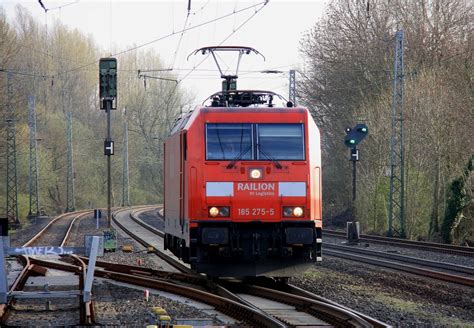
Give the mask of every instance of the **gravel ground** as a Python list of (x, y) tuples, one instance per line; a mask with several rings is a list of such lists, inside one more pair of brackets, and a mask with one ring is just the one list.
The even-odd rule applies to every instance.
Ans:
[[(395, 326), (395, 327), (474, 327), (474, 289), (433, 280), (428, 280), (408, 274), (396, 272), (350, 261), (324, 256), (322, 265), (318, 265), (301, 277), (292, 279), (292, 283), (317, 294)], [(368, 245), (362, 243), (359, 247), (380, 251), (388, 251), (404, 255), (469, 266), (474, 266), (474, 258), (468, 258), (391, 246), (388, 250), (386, 246), (373, 243)], [(155, 216), (155, 211), (149, 211), (140, 215), (140, 219), (157, 228), (162, 228), (163, 221)], [(340, 243), (343, 239), (324, 237), (324, 242)]]
[(94, 307), (97, 324), (111, 326), (112, 325), (140, 327), (144, 327), (151, 322), (151, 311), (153, 307), (159, 306), (166, 310), (169, 316), (174, 319), (185, 318), (195, 318), (208, 319), (211, 324), (222, 324), (217, 318), (213, 318), (192, 306), (157, 295), (150, 294), (148, 301), (144, 301), (143, 291), (113, 284), (106, 281), (102, 281), (94, 284)]
[[(5, 327), (58, 327), (56, 326), (71, 327), (76, 325), (80, 322), (79, 315), (79, 301), (76, 299), (51, 299), (47, 307), (45, 299), (31, 299), (29, 300), (21, 300), (12, 306), (13, 314), (9, 316), (7, 323), (5, 323)], [(31, 321), (33, 317), (35, 321)]]
[(155, 210), (143, 212), (139, 215), (139, 219), (140, 219), (149, 225), (155, 228), (160, 230), (164, 229), (164, 221), (161, 217), (157, 215), (157, 211), (155, 208)]
[[(99, 258), (99, 260), (124, 264), (137, 265), (141, 262), (144, 267), (160, 270), (164, 268), (160, 264), (160, 260), (154, 255), (147, 253), (143, 246), (135, 242), (132, 238), (125, 237), (119, 233), (117, 235), (117, 251), (113, 252), (106, 252), (103, 257)], [(105, 220), (101, 219), (98, 231), (97, 228), (96, 221), (91, 217), (86, 217), (75, 223), (72, 233), (73, 238), (67, 246), (84, 246), (84, 235), (102, 235), (103, 231), (107, 229), (107, 224)], [(123, 245), (129, 245), (133, 246), (133, 252), (124, 252), (121, 250)]]
[(474, 327), (474, 289), (447, 283), (421, 278), (408, 274), (400, 273), (350, 261), (324, 256), (322, 264), (305, 273), (302, 277), (292, 278), (290, 282), (302, 288), (373, 317), (397, 327)]
[(31, 238), (48, 224), (53, 218), (49, 217), (42, 216), (33, 221), (27, 223), (23, 225), (22, 229), (18, 230), (14, 230), (10, 232), (10, 238), (12, 246), (20, 246), (27, 242)]
[[(324, 256), (322, 264), (315, 267), (300, 277), (292, 278), (290, 282), (305, 289), (398, 327), (474, 327), (474, 289), (414, 276), (351, 261)], [(166, 309), (172, 318), (184, 317), (205, 318), (212, 320), (214, 324), (221, 324), (218, 320), (198, 309), (159, 295), (151, 295), (148, 303), (143, 300), (143, 290), (118, 286), (107, 281), (101, 282), (97, 281), (94, 286), (94, 294), (97, 299), (96, 308), (97, 322), (108, 325), (144, 326), (147, 322), (151, 307), (160, 306)], [(134, 265), (141, 259), (145, 267), (162, 269), (156, 257), (146, 253), (141, 246), (118, 234), (118, 251), (105, 254), (102, 260)], [(460, 258), (452, 255), (433, 253), (391, 246), (390, 251), (406, 255), (469, 266), (474, 266), (473, 259)], [(104, 221), (96, 231), (95, 220), (90, 217), (81, 220), (78, 228), (81, 232), (76, 238), (70, 246), (83, 246), (84, 234), (101, 234), (106, 227)], [(20, 245), (49, 222), (49, 219), (38, 219), (36, 223), (27, 227), (12, 237), (12, 245)], [(149, 224), (159, 229), (163, 227), (163, 221), (156, 217), (156, 210), (141, 213), (140, 218)], [(121, 252), (121, 246), (125, 244), (131, 244), (135, 248), (133, 253)], [(383, 245), (369, 244), (369, 249), (388, 251)], [(324, 242), (339, 242), (342, 240), (325, 237)], [(368, 247), (362, 243), (360, 247)]]
[[(144, 288), (130, 288), (105, 281), (95, 279), (93, 290), (96, 319), (98, 323), (105, 325), (134, 326), (142, 327), (147, 324), (150, 314), (151, 308), (155, 306), (160, 306), (165, 309), (172, 319), (187, 318), (195, 318), (208, 319), (207, 322), (217, 325), (223, 324), (217, 318), (191, 306), (179, 302), (160, 295), (150, 295), (149, 301), (145, 303), (143, 295)], [(143, 246), (137, 243), (133, 240), (118, 233), (117, 245), (118, 247), (115, 252), (107, 252), (99, 260), (131, 265), (139, 265), (140, 261), (142, 266), (159, 270), (163, 269), (161, 265), (161, 260), (155, 255), (147, 253)], [(106, 221), (102, 219), (99, 226), (99, 231), (96, 227), (96, 221), (91, 217), (87, 217), (80, 220), (72, 232), (75, 237), (68, 246), (82, 246), (84, 242), (84, 235), (101, 235), (103, 230), (107, 229)], [(123, 245), (132, 245), (134, 251), (130, 253), (121, 251)]]
[[(406, 256), (414, 257), (428, 260), (449, 263), (465, 266), (474, 267), (474, 257), (468, 257), (450, 254), (447, 254), (427, 251), (410, 248), (366, 242), (362, 242), (357, 246), (353, 246), (365, 249), (383, 252), (388, 252)], [(345, 240), (345, 238), (329, 237), (325, 236), (323, 231), (323, 243), (340, 244)]]

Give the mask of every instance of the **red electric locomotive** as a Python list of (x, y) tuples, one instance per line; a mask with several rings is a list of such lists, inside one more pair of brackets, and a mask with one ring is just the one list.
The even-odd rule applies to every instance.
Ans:
[[(320, 134), (307, 108), (293, 107), (291, 103), (277, 108), (273, 103), (276, 94), (265, 91), (242, 91), (232, 90), (236, 76), (224, 76), (224, 90), (212, 96), (211, 105), (199, 107), (178, 120), (165, 144), (165, 209), (165, 248), (170, 250), (197, 271), (219, 277), (269, 276), (276, 277), (288, 277), (301, 272), (315, 262), (321, 260), (322, 212)], [(204, 48), (211, 52), (230, 47)], [(253, 48), (237, 47), (254, 52)]]

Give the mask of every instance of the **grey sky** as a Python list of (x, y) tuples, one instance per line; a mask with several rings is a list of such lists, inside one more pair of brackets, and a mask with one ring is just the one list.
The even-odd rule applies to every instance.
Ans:
[[(220, 78), (211, 56), (197, 67), (204, 57), (202, 55), (187, 57), (193, 50), (205, 46), (217, 45), (227, 39), (222, 45), (243, 45), (253, 47), (266, 56), (266, 61), (256, 56), (247, 56), (243, 58), (240, 68), (241, 72), (238, 83), (240, 89), (267, 89), (288, 96), (288, 70), (302, 65), (303, 59), (299, 56), (298, 47), (302, 35), (316, 23), (323, 13), (327, 1), (285, 1), (271, 0), (264, 6), (262, 0), (251, 1), (219, 0), (199, 1), (191, 0), (191, 9), (188, 17), (187, 1), (115, 1), (68, 0), (58, 1), (41, 0), (46, 7), (50, 9), (46, 16), (38, 1), (28, 0), (17, 1), (5, 0), (2, 5), (6, 10), (8, 18), (13, 18), (15, 5), (20, 4), (28, 9), (39, 22), (51, 24), (57, 20), (72, 28), (77, 28), (87, 34), (91, 34), (104, 51), (104, 56), (119, 52), (135, 45), (140, 45), (181, 30), (185, 27), (190, 28), (254, 5), (255, 7), (203, 26), (192, 29), (184, 33), (180, 42), (180, 33), (149, 45), (145, 49), (153, 48), (159, 53), (166, 67), (172, 67), (180, 80), (186, 77), (182, 82), (183, 86), (194, 93), (198, 104), (220, 88)], [(284, 70), (286, 74), (268, 75), (247, 71), (260, 71), (270, 69)], [(227, 57), (222, 67), (234, 68), (234, 64)], [(188, 74), (194, 66), (196, 70)], [(119, 64), (121, 56), (117, 56)]]

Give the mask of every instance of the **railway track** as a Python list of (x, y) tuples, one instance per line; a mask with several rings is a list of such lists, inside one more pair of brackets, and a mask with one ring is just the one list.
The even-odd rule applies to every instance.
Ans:
[[(122, 209), (113, 213), (112, 220), (118, 227), (135, 240), (146, 248), (153, 249), (153, 253), (155, 254), (171, 266), (171, 267), (180, 272), (191, 273), (195, 273), (190, 268), (177, 259), (169, 252), (164, 251), (163, 244), (163, 234), (155, 234), (159, 231), (148, 225), (142, 222), (141, 227), (148, 231), (154, 236), (158, 236), (161, 239), (152, 238), (152, 243), (149, 237), (148, 241), (145, 234), (133, 230), (133, 227), (125, 220), (118, 219), (118, 216), (123, 212), (127, 211), (129, 209)], [(131, 214), (128, 217), (134, 222), (138, 222), (135, 217), (137, 213), (150, 209), (146, 207), (133, 210)]]
[(349, 251), (339, 252), (341, 251), (325, 250), (325, 254), (336, 257), (350, 260), (374, 265), (380, 267), (384, 267), (400, 271), (407, 272), (425, 277), (432, 278), (448, 282), (474, 287), (474, 279), (471, 277), (467, 277), (423, 268), (417, 265), (411, 265), (403, 264), (397, 261), (390, 261), (374, 258), (374, 255), (364, 256), (357, 255)]
[[(364, 249), (359, 247), (338, 245), (339, 244), (324, 243), (325, 254), (332, 256), (392, 269), (448, 282), (474, 287), (474, 268), (455, 264), (429, 260), (386, 252)], [(414, 247), (423, 250), (437, 251), (440, 247), (429, 248), (426, 244), (421, 247)], [(392, 242), (393, 238), (389, 238), (389, 240), (383, 243), (390, 245), (401, 245), (396, 241)], [(331, 231), (328, 235), (343, 237), (343, 234), (339, 233), (335, 234)], [(441, 251), (443, 252), (451, 252), (450, 247)], [(459, 250), (456, 246), (453, 253), (458, 254)], [(412, 243), (408, 243), (409, 247), (413, 247)], [(414, 245), (419, 245), (416, 241)], [(382, 237), (382, 240), (387, 239)]]
[[(230, 293), (226, 287), (222, 287), (220, 283), (211, 285), (207, 280), (206, 286), (217, 291), (229, 299), (233, 299), (269, 316), (280, 322), (282, 326), (314, 325), (315, 326), (333, 325), (343, 327), (386, 327), (387, 325), (376, 320), (359, 313), (356, 313), (335, 303), (329, 302), (321, 298), (317, 299), (313, 298), (312, 294), (298, 295), (291, 292), (296, 290), (296, 287), (286, 287), (287, 291), (274, 291), (268, 288), (248, 285), (243, 282), (236, 283), (232, 283), (233, 288), (240, 291), (244, 290), (252, 295), (250, 298), (247, 294), (237, 293)], [(132, 220), (145, 229), (152, 232), (158, 237), (163, 238), (164, 236), (163, 232), (147, 224), (138, 218), (138, 211), (134, 211), (130, 216)], [(273, 308), (265, 308), (265, 304), (270, 302)], [(192, 271), (186, 270), (187, 274), (192, 275)], [(139, 242), (148, 246), (144, 240)], [(280, 311), (275, 310), (275, 307), (280, 308)]]
[[(67, 289), (53, 293), (46, 290), (43, 292), (36, 292), (33, 294), (24, 293), (23, 290), (28, 279), (34, 275), (40, 275), (44, 276), (47, 273), (45, 268), (34, 263), (34, 258), (29, 256), (20, 256), (19, 258), (23, 265), (23, 269), (18, 275), (10, 289), (10, 293), (12, 296), (7, 304), (0, 309), (0, 322), (7, 322), (13, 310), (19, 312), (13, 309), (13, 304), (19, 302), (18, 298), (27, 301), (26, 309), (32, 306), (36, 308), (38, 304), (35, 304), (34, 299), (43, 298), (47, 299), (55, 294), (56, 298), (60, 294), (67, 298), (75, 295), (73, 291)], [(70, 235), (72, 227), (77, 220), (89, 215), (91, 211), (85, 210), (72, 213), (66, 213), (59, 215), (23, 245), (23, 247), (46, 246), (64, 246)], [(80, 325), (88, 325), (94, 323), (93, 305), (91, 301), (85, 303), (81, 297), (78, 303), (79, 321)], [(79, 290), (83, 289), (85, 280), (86, 264), (82, 261), (79, 265), (77, 283)], [(49, 308), (49, 301), (47, 301), (46, 308)], [(61, 306), (57, 309), (61, 312)]]
[[(161, 271), (139, 267), (120, 265), (97, 260), (95, 276), (127, 283), (137, 286), (165, 291), (193, 299), (212, 306), (220, 312), (228, 315), (239, 322), (266, 327), (290, 327), (308, 324), (323, 326), (358, 327), (386, 327), (387, 325), (326, 300), (317, 299), (316, 295), (298, 294), (288, 285), (278, 287), (274, 286), (255, 286), (241, 282), (233, 284), (238, 292), (231, 292), (225, 287), (194, 273), (185, 265), (162, 250), (159, 243), (152, 245), (146, 241), (142, 233), (138, 233), (140, 243), (146, 247), (153, 246), (153, 252), (168, 263), (174, 266), (178, 272)], [(75, 221), (89, 214), (90, 210), (69, 215), (62, 215), (54, 220), (37, 235), (24, 246), (37, 245), (45, 242), (41, 240), (49, 240), (48, 246), (53, 239), (56, 245), (65, 246)], [(29, 274), (34, 273), (42, 275), (50, 268), (71, 272), (79, 276), (79, 288), (83, 289), (86, 267), (88, 259), (71, 255), (69, 264), (35, 258), (27, 258), (30, 264), (26, 265), (26, 275), (19, 280), (27, 281)], [(130, 217), (132, 222), (139, 222), (142, 228), (151, 231), (153, 239), (157, 240), (159, 235), (163, 235), (161, 231), (155, 229), (138, 219), (139, 212), (150, 210), (150, 207), (140, 207), (132, 210)], [(92, 302), (80, 305), (81, 324), (95, 323)], [(124, 220), (117, 220), (116, 216), (131, 209), (123, 209), (114, 212), (114, 224), (137, 237), (137, 233), (125, 225)], [(22, 286), (21, 281), (15, 284), (17, 290), (21, 290)], [(47, 237), (47, 233), (51, 233), (57, 237)], [(268, 304), (275, 308), (268, 308)]]
[[(360, 242), (369, 242), (383, 244), (389, 244), (389, 245), (405, 247), (434, 252), (446, 253), (451, 254), (470, 257), (474, 257), (474, 248), (456, 245), (451, 245), (428, 242), (417, 241), (394, 238), (370, 235), (360, 234)], [(346, 233), (340, 231), (330, 230), (324, 229), (324, 235), (333, 237), (346, 238)]]
[(37, 245), (60, 246), (64, 246), (65, 241), (67, 240), (71, 231), (72, 227), (76, 220), (81, 218), (92, 213), (92, 211), (88, 210), (84, 210), (71, 213), (65, 213), (58, 216), (47, 224), (46, 226), (22, 246), (25, 247), (29, 247)]

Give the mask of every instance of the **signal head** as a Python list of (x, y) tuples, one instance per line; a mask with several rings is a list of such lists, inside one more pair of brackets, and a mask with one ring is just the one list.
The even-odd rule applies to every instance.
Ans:
[(357, 144), (357, 140), (348, 135), (347, 137), (346, 135), (345, 142), (344, 140), (346, 146), (351, 148), (356, 146)]
[(368, 132), (368, 127), (364, 124), (357, 124), (353, 129), (349, 127), (345, 129), (347, 135), (346, 136), (344, 141), (346, 146), (352, 148), (354, 148), (367, 136)]
[(367, 134), (368, 132), (368, 127), (364, 124), (358, 124), (356, 127), (357, 132), (364, 134)]

